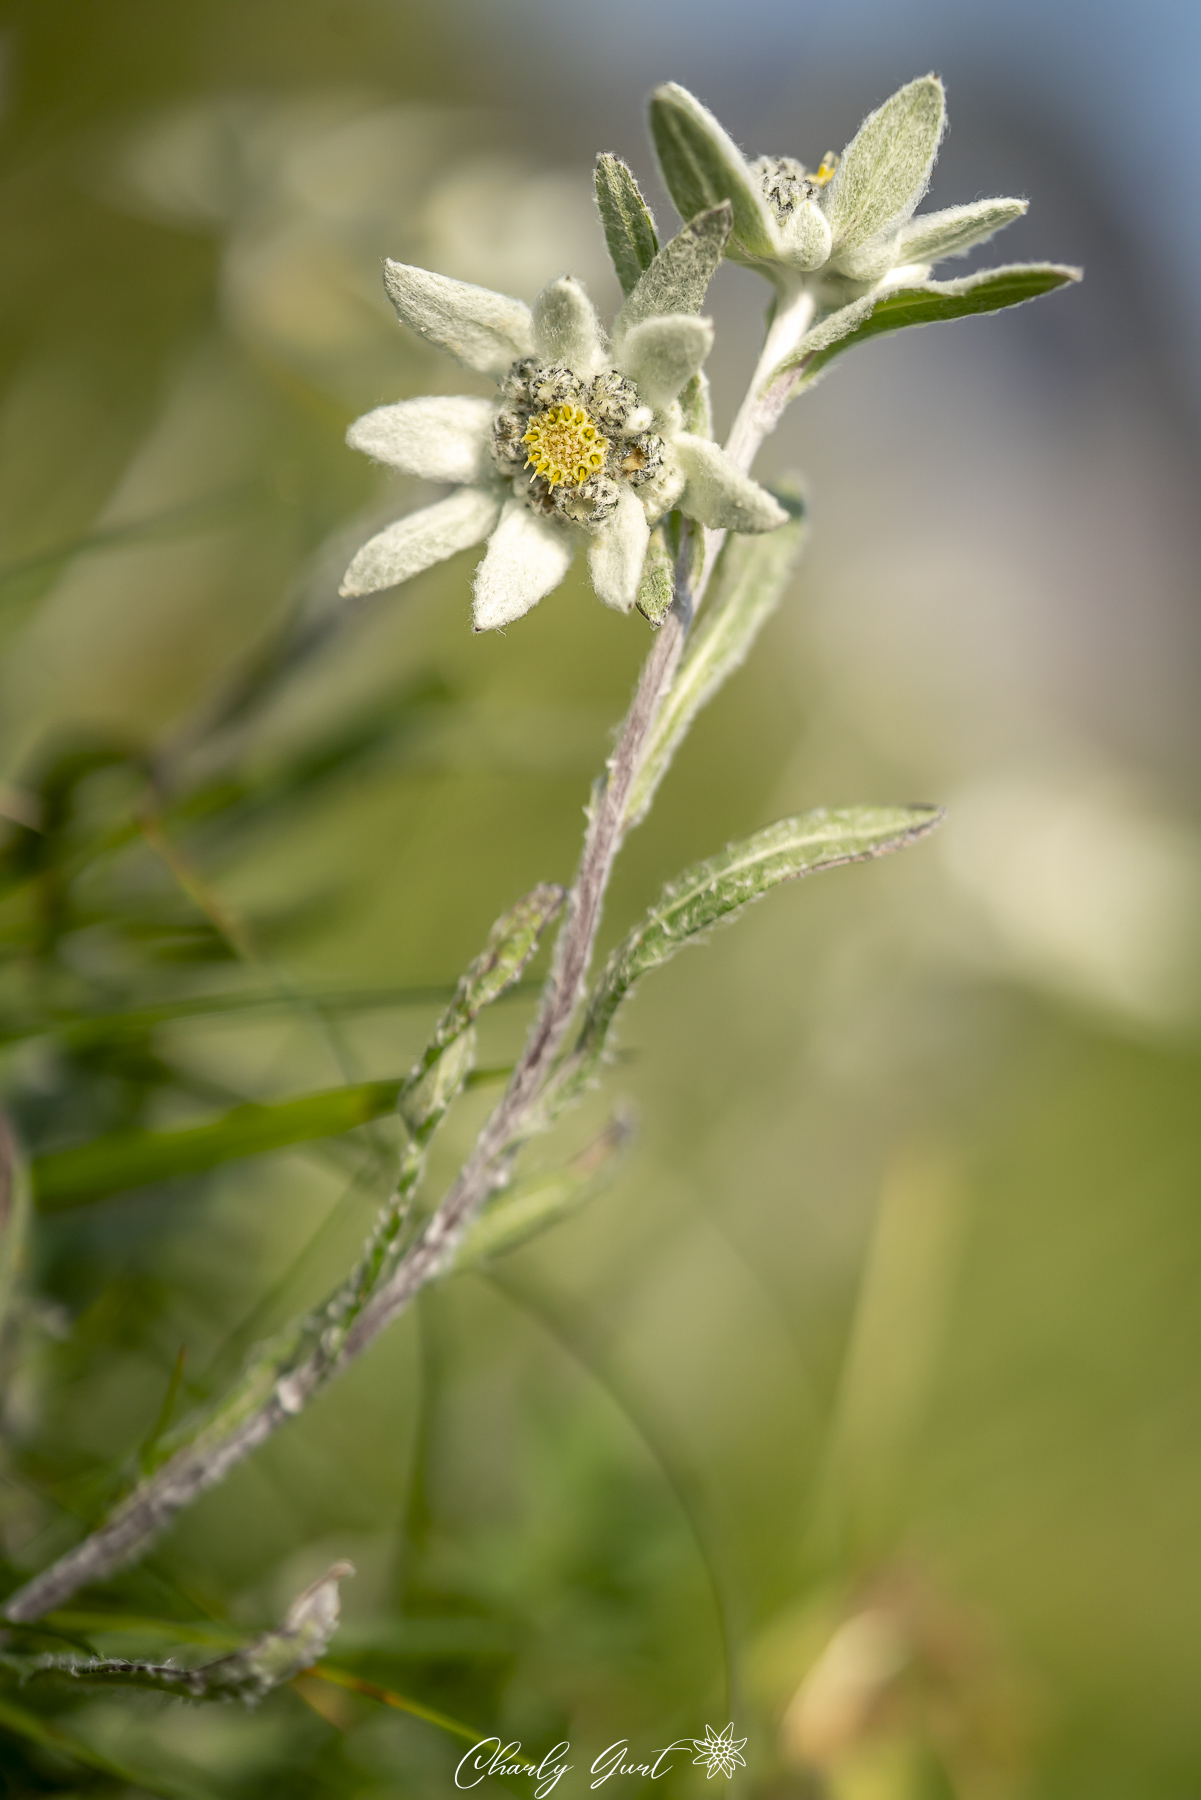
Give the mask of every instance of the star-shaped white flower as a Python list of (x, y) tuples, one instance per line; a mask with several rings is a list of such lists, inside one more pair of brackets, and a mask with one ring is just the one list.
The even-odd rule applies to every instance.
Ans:
[(947, 119), (942, 81), (933, 73), (906, 84), (869, 116), (839, 157), (828, 151), (815, 171), (790, 157), (761, 156), (749, 162), (713, 115), (687, 90), (672, 82), (657, 89), (651, 107), (652, 129), (665, 178), (678, 207), (686, 214), (725, 196), (733, 203), (734, 223), (727, 255), (755, 267), (785, 289), (802, 278), (823, 304), (841, 304), (866, 290), (911, 285), (924, 279), (935, 262), (981, 243), (1028, 210), (1025, 200), (1005, 198), (981, 200), (916, 218), (912, 217), (926, 190)]
[[(577, 548), (586, 546), (592, 583), (601, 601), (628, 613), (637, 599), (651, 526), (673, 507), (706, 526), (758, 533), (781, 525), (788, 515), (772, 496), (738, 468), (710, 438), (702, 365), (713, 341), (711, 321), (677, 309), (652, 268), (625, 303), (609, 338), (580, 282), (567, 275), (549, 283), (531, 309), (519, 300), (408, 265), (387, 262), (384, 281), (401, 321), (471, 370), (497, 379), (498, 397), (424, 397), (379, 407), (356, 421), (347, 434), (351, 446), (411, 476), (456, 485), (450, 496), (394, 522), (363, 545), (346, 572), (341, 592), (358, 596), (395, 585), (456, 552), (489, 540), (474, 580), (474, 629), (498, 629), (519, 618), (562, 581)], [(722, 242), (730, 227), (722, 212)]]
[(693, 1759), (694, 1765), (708, 1765), (707, 1772), (709, 1779), (719, 1772), (730, 1778), (738, 1766), (745, 1766), (745, 1758), (739, 1754), (747, 1742), (747, 1738), (733, 1739), (734, 1726), (732, 1721), (719, 1733), (714, 1732), (712, 1727), (706, 1725), (705, 1739), (692, 1741), (698, 1753)]

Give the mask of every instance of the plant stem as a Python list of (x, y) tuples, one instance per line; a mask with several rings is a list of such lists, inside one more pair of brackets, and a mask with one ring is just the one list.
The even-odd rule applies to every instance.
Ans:
[[(321, 1330), (317, 1314), (295, 1325), (268, 1347), (205, 1426), (134, 1490), (104, 1525), (10, 1597), (3, 1613), (13, 1621), (33, 1621), (132, 1558), (181, 1510), (210, 1488), (307, 1404), (329, 1379), (357, 1358), (451, 1260), (470, 1223), (493, 1191), (504, 1183), (518, 1145), (532, 1131), (545, 1082), (582, 996), (610, 874), (628, 826), (628, 803), (663, 699), (672, 683), (696, 606), (700, 603), (725, 536), (724, 531), (705, 531), (702, 568), (691, 580), (692, 547), (686, 530), (676, 573), (676, 598), (652, 645), (605, 774), (595, 786), (582, 853), (540, 1009), (504, 1096), (484, 1126), (470, 1158), (415, 1241), (372, 1291), (357, 1287), (353, 1310), (341, 1307), (346, 1289), (339, 1290), (320, 1316), (336, 1328)], [(786, 403), (790, 380), (770, 382), (770, 374), (802, 335), (812, 315), (811, 297), (800, 290), (781, 295), (759, 362), (729, 440), (728, 451), (747, 473), (764, 438), (775, 426)], [(401, 1215), (392, 1205), (390, 1222)]]
[(201, 1431), (137, 1488), (105, 1524), (11, 1596), (3, 1612), (14, 1621), (34, 1620), (137, 1554), (167, 1523), (297, 1413), (326, 1381), (357, 1357), (448, 1262), (468, 1225), (491, 1192), (504, 1181), (516, 1144), (529, 1125), (540, 1091), (581, 996), (611, 868), (623, 835), (626, 804), (662, 699), (673, 678), (691, 619), (692, 595), (682, 583), (671, 613), (656, 636), (615, 749), (593, 799), (581, 861), (539, 1013), (505, 1095), (485, 1125), (470, 1159), (414, 1244), (333, 1345), (323, 1333), (315, 1344), (307, 1331), (289, 1332), (274, 1345), (275, 1354), (249, 1370), (231, 1398)]

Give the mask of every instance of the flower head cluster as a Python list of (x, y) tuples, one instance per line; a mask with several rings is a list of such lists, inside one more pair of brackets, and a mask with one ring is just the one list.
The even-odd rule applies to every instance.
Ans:
[(566, 275), (548, 284), (531, 309), (517, 300), (403, 264), (388, 262), (384, 280), (401, 321), (473, 371), (493, 376), (499, 386), (495, 401), (472, 396), (420, 398), (380, 407), (356, 421), (347, 435), (350, 445), (410, 475), (458, 485), (451, 496), (388, 525), (358, 552), (345, 576), (341, 592), (354, 596), (389, 587), (461, 549), (489, 540), (474, 581), (475, 630), (501, 628), (521, 616), (562, 580), (578, 547), (586, 548), (593, 587), (605, 604), (628, 612), (637, 600), (651, 528), (673, 507), (706, 526), (753, 532), (773, 529), (788, 516), (772, 495), (738, 469), (711, 438), (702, 365), (712, 344), (712, 325), (695, 313), (729, 232), (730, 208), (720, 206), (655, 257), (607, 335), (581, 283)]
[(880, 284), (903, 285), (924, 279), (933, 263), (979, 244), (1026, 211), (1025, 200), (992, 198), (913, 219), (928, 184), (946, 122), (944, 89), (938, 76), (928, 75), (907, 84), (871, 113), (839, 157), (828, 151), (814, 172), (792, 157), (763, 156), (748, 161), (714, 116), (691, 93), (674, 83), (659, 87), (652, 100), (651, 125), (660, 161), (671, 195), (685, 216), (724, 197), (731, 201), (735, 219), (727, 255), (755, 267), (786, 289), (802, 279), (825, 302), (839, 303)]

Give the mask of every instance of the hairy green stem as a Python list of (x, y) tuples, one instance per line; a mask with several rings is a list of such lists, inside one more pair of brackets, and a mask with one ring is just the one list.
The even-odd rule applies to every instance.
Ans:
[[(327, 1306), (268, 1343), (209, 1420), (128, 1496), (105, 1524), (11, 1596), (3, 1612), (14, 1621), (34, 1620), (139, 1554), (179, 1510), (192, 1503), (304, 1407), (329, 1379), (362, 1354), (426, 1284), (447, 1270), (479, 1209), (506, 1180), (517, 1146), (537, 1127), (540, 1099), (582, 997), (612, 866), (631, 822), (630, 801), (661, 706), (676, 673), (696, 606), (702, 599), (726, 533), (705, 531), (703, 565), (693, 580), (687, 531), (678, 561), (675, 602), (655, 638), (605, 774), (595, 786), (581, 858), (538, 1014), (505, 1094), (480, 1133), (472, 1154), (415, 1241), (397, 1257), (408, 1201), (423, 1170), (425, 1137), (409, 1146), (399, 1183), (358, 1268)], [(813, 311), (810, 297), (799, 291), (781, 297), (758, 365), (729, 441), (729, 451), (748, 473), (763, 438), (775, 427), (788, 395), (763, 383), (803, 333)]]

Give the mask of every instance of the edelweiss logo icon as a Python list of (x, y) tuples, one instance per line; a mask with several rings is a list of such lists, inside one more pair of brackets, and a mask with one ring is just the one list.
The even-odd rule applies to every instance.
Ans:
[(735, 1740), (733, 1736), (734, 1727), (732, 1720), (721, 1733), (717, 1733), (707, 1724), (705, 1740), (691, 1740), (698, 1753), (693, 1760), (694, 1764), (708, 1765), (708, 1777), (711, 1778), (720, 1771), (728, 1778), (733, 1775), (737, 1766), (745, 1766), (745, 1760), (739, 1753), (747, 1742), (746, 1738)]

